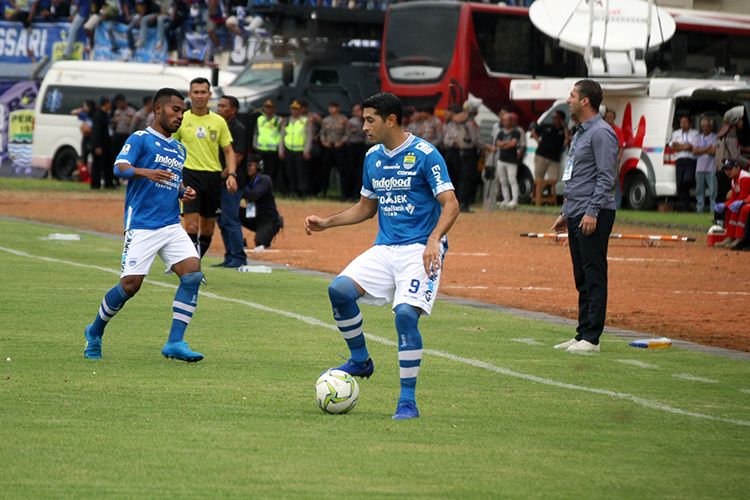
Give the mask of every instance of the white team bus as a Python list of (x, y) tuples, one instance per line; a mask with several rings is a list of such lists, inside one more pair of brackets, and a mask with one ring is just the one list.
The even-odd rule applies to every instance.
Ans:
[[(700, 131), (700, 117), (709, 115), (714, 121), (715, 132), (719, 130), (724, 112), (730, 108), (750, 101), (750, 82), (737, 78), (733, 80), (705, 80), (666, 78), (634, 79), (597, 79), (602, 86), (604, 96), (602, 107), (613, 109), (616, 114), (616, 125), (622, 129), (626, 144), (620, 161), (619, 172), (625, 206), (634, 209), (652, 209), (657, 199), (676, 196), (675, 165), (669, 145), (672, 133), (678, 126), (680, 116), (689, 115), (693, 128)], [(566, 99), (578, 78), (552, 80), (512, 80), (509, 94), (513, 100), (555, 100), (554, 104), (539, 116), (537, 124), (551, 123), (553, 112), (559, 110), (569, 119), (569, 112)], [(537, 142), (527, 133), (528, 144), (524, 163), (532, 173)], [(565, 164), (565, 151), (561, 160), (561, 166)], [(557, 193), (562, 193), (562, 186), (558, 185)]]
[[(133, 106), (140, 107), (143, 97), (163, 87), (172, 87), (187, 94), (192, 78), (203, 77), (211, 80), (212, 71), (209, 67), (177, 66), (143, 63), (84, 61), (60, 61), (53, 64), (44, 77), (36, 100), (32, 152), (32, 167), (46, 171), (57, 179), (71, 179), (76, 171), (82, 138), (77, 117), (71, 114), (72, 110), (81, 106), (84, 100), (94, 100), (97, 104), (101, 96), (113, 97), (122, 93)], [(234, 79), (234, 73), (221, 71), (218, 80), (219, 85), (226, 85)]]

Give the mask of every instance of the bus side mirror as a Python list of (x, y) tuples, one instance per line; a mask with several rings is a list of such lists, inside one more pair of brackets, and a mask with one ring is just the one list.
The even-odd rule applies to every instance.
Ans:
[(289, 86), (293, 81), (294, 75), (294, 71), (293, 64), (289, 62), (285, 62), (282, 66), (282, 82), (284, 86)]

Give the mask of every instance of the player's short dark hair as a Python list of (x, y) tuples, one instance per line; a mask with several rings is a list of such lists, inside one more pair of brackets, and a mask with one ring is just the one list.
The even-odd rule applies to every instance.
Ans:
[(616, 114), (615, 110), (611, 108), (606, 108), (605, 113), (612, 113), (612, 114), (615, 119), (617, 115)]
[(225, 95), (220, 98), (221, 99), (225, 99), (229, 101), (231, 106), (236, 110), (238, 110), (240, 106), (240, 104), (237, 98), (233, 96), (229, 95)]
[(107, 96), (101, 96), (99, 100), (99, 106), (102, 106), (111, 102), (110, 98)]
[(592, 109), (597, 112), (599, 111), (599, 107), (603, 99), (603, 95), (601, 87), (599, 83), (590, 79), (583, 79), (576, 82), (574, 86), (578, 89), (579, 99), (588, 98)]
[(182, 100), (185, 99), (184, 95), (179, 91), (173, 88), (161, 88), (155, 93), (153, 97), (153, 101), (154, 105), (158, 105), (162, 106), (173, 97), (177, 97)]
[(119, 93), (115, 95), (113, 100), (116, 102), (126, 101), (126, 98), (124, 94), (120, 93)]
[(342, 106), (336, 101), (330, 101), (328, 104), (329, 107), (336, 107), (340, 108)]
[(434, 113), (434, 106), (428, 104), (424, 104), (417, 107), (417, 111), (424, 112), (432, 114)]
[(145, 105), (151, 103), (153, 100), (153, 96), (149, 95), (147, 95), (142, 98), (142, 104)]
[(389, 115), (393, 114), (396, 118), (397, 124), (401, 125), (403, 114), (403, 108), (401, 100), (394, 94), (387, 92), (381, 92), (369, 97), (362, 102), (363, 108), (371, 108), (375, 109), (377, 115), (386, 120)]
[(204, 84), (208, 85), (210, 91), (211, 85), (210, 81), (207, 78), (203, 77), (197, 77), (190, 81), (190, 86), (188, 87), (192, 90), (193, 84)]

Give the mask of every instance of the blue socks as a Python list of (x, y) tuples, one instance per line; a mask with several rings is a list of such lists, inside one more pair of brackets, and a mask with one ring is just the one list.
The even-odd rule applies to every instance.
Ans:
[(118, 284), (106, 293), (101, 303), (98, 313), (91, 326), (90, 333), (94, 336), (102, 337), (106, 326), (109, 320), (116, 315), (130, 297), (125, 292), (123, 288)]
[(394, 308), (395, 316), (395, 323), (398, 336), (398, 355), (399, 359), (401, 391), (399, 401), (409, 401), (415, 403), (415, 394), (417, 378), (422, 358), (422, 339), (418, 327), (420, 312), (414, 307), (407, 304), (400, 304)]
[(362, 328), (362, 315), (356, 302), (360, 297), (359, 292), (353, 280), (344, 276), (338, 276), (330, 284), (328, 290), (334, 317), (337, 327), (346, 341), (351, 353), (351, 357), (354, 362), (364, 363), (369, 357)]
[(180, 277), (180, 284), (176, 292), (173, 304), (173, 318), (168, 343), (178, 342), (183, 340), (185, 330), (190, 322), (196, 308), (199, 288), (203, 275), (200, 271), (186, 274)]

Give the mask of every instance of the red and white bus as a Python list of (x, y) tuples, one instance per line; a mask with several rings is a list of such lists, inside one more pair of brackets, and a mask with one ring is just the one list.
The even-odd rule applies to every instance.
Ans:
[[(382, 89), (399, 95), (407, 105), (433, 104), (439, 112), (451, 104), (464, 102), (469, 93), (482, 99), (489, 108), (496, 111), (502, 106), (510, 104), (509, 89), (511, 79), (543, 77), (547, 78), (584, 77), (587, 73), (585, 61), (580, 54), (561, 48), (558, 42), (537, 30), (530, 21), (528, 8), (501, 6), (468, 2), (418, 0), (391, 5), (386, 14), (380, 66)], [(687, 10), (666, 9), (675, 19), (677, 31), (670, 41), (647, 55), (646, 62), (649, 75), (688, 78), (709, 78), (722, 73), (750, 75), (750, 16)], [(511, 107), (518, 113), (523, 124), (531, 122), (550, 105), (550, 101), (525, 101), (512, 103)]]

